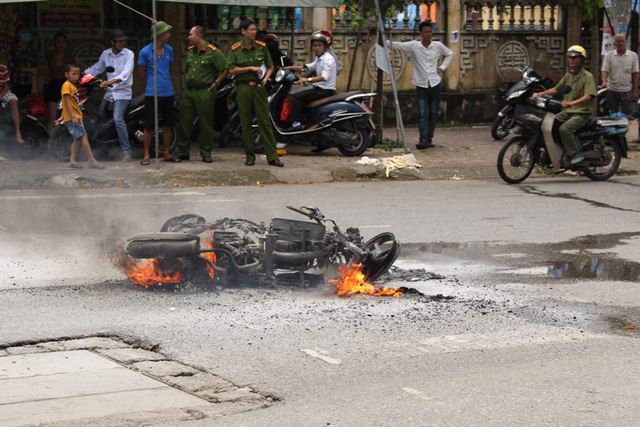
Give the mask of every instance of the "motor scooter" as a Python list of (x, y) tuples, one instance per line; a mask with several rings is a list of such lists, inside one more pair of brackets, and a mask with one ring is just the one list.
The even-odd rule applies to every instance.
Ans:
[(577, 131), (576, 136), (584, 159), (578, 163), (571, 165), (571, 159), (565, 154), (559, 134), (560, 122), (555, 119), (556, 114), (561, 111), (562, 102), (547, 95), (541, 95), (523, 105), (517, 104), (514, 114), (514, 119), (518, 125), (514, 130), (516, 136), (505, 143), (498, 155), (497, 168), (502, 179), (508, 183), (515, 184), (524, 181), (531, 173), (536, 164), (560, 172), (567, 170), (583, 172), (588, 178), (597, 181), (607, 180), (616, 173), (623, 157), (627, 157), (627, 147), (626, 134), (628, 130), (628, 120), (621, 112), (605, 117), (594, 117), (587, 124)]
[(553, 86), (553, 82), (547, 77), (544, 78), (532, 69), (525, 66), (522, 70), (522, 80), (514, 85), (506, 92), (505, 99), (507, 103), (500, 111), (491, 128), (491, 136), (496, 140), (500, 140), (506, 137), (515, 126), (514, 113), (517, 104), (525, 104), (535, 91), (543, 91), (549, 89)]
[[(114, 120), (112, 116), (102, 120), (97, 111), (89, 106), (90, 101), (96, 89), (100, 87), (102, 80), (89, 74), (85, 74), (79, 81), (78, 90), (76, 95), (79, 107), (83, 113), (83, 121), (88, 134), (88, 138), (97, 158), (108, 158), (108, 152), (111, 147), (120, 147)], [(144, 126), (145, 94), (140, 94), (133, 97), (125, 111), (124, 118), (132, 147), (143, 147)], [(71, 143), (73, 139), (64, 126), (57, 126), (52, 135), (52, 141), (56, 157), (61, 161), (69, 161)], [(171, 153), (176, 149), (178, 134), (178, 108), (174, 103), (174, 113), (175, 117), (170, 146)], [(158, 130), (160, 142), (162, 140), (163, 128), (160, 123)], [(164, 151), (164, 145), (160, 144), (158, 155), (162, 156)], [(155, 145), (151, 144), (151, 155), (155, 157)], [(62, 99), (57, 107), (62, 110)], [(106, 72), (110, 71), (113, 67), (107, 67)], [(152, 140), (156, 137), (152, 135)]]
[(367, 93), (356, 91), (341, 93), (305, 104), (306, 115), (302, 122), (305, 129), (298, 131), (291, 131), (284, 129), (284, 123), (280, 120), (283, 105), (285, 100), (290, 94), (292, 85), (298, 81), (298, 77), (289, 69), (280, 69), (276, 74), (275, 83), (269, 97), (270, 114), (276, 141), (280, 143), (288, 143), (312, 145), (321, 150), (325, 148), (336, 147), (344, 156), (360, 156), (370, 145), (370, 138), (375, 129), (372, 119), (373, 112), (364, 101), (376, 95), (375, 93)]
[(47, 115), (47, 110), (40, 110), (36, 111), (34, 107), (37, 101), (33, 100), (18, 100), (18, 108), (20, 119), (20, 128), (24, 144), (18, 144), (15, 138), (15, 130), (10, 106), (0, 107), (0, 132), (3, 136), (5, 141), (11, 142), (8, 148), (13, 149), (18, 152), (21, 159), (26, 160), (33, 160), (42, 156), (48, 148), (49, 136), (45, 125), (38, 120)]

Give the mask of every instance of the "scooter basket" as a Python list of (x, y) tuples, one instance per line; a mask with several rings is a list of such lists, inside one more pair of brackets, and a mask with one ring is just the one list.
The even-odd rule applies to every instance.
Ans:
[(546, 112), (543, 110), (525, 105), (517, 104), (514, 114), (514, 117), (517, 122), (522, 124), (528, 127), (536, 129), (540, 126), (545, 116)]

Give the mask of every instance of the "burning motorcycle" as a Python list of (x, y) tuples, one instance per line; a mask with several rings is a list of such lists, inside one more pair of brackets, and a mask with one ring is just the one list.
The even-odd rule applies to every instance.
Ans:
[(581, 171), (592, 180), (605, 181), (615, 174), (623, 157), (627, 157), (626, 133), (628, 129), (628, 120), (624, 115), (593, 118), (575, 134), (585, 159), (571, 166), (570, 159), (564, 153), (563, 147), (559, 134), (559, 124), (555, 119), (555, 114), (561, 110), (561, 102), (546, 95), (535, 97), (532, 105), (517, 105), (514, 114), (514, 119), (520, 126), (513, 131), (518, 135), (506, 142), (499, 152), (497, 166), (501, 178), (508, 183), (515, 184), (524, 181), (531, 173), (536, 164), (545, 167), (551, 167), (559, 172), (566, 170)]
[[(83, 112), (83, 119), (90, 143), (92, 147), (100, 157), (104, 158), (110, 147), (119, 147), (119, 141), (113, 116), (103, 121), (97, 111), (89, 107), (90, 101), (96, 89), (100, 87), (102, 80), (86, 73), (80, 80), (77, 95), (78, 106)], [(129, 139), (134, 147), (142, 147), (144, 130), (145, 95), (141, 94), (133, 97), (125, 111), (124, 118), (129, 134)], [(69, 161), (71, 143), (73, 139), (64, 126), (57, 126), (52, 135), (52, 141), (56, 156), (61, 161)], [(172, 152), (176, 149), (178, 135), (177, 131), (178, 115), (178, 109), (174, 104), (175, 123), (172, 129), (173, 133), (170, 147)], [(160, 142), (162, 140), (162, 129), (161, 123), (158, 130)], [(151, 154), (155, 157), (155, 145), (151, 144)], [(164, 147), (160, 143), (160, 154), (162, 156)], [(107, 67), (106, 72), (113, 71), (113, 67)], [(62, 100), (57, 108), (62, 111)]]
[(262, 284), (308, 286), (325, 281), (325, 275), (332, 275), (338, 265), (355, 266), (355, 270), (367, 281), (374, 281), (390, 268), (400, 253), (400, 244), (392, 233), (381, 233), (364, 243), (357, 228), (349, 228), (343, 233), (334, 221), (326, 218), (317, 208), (309, 206), (299, 208), (287, 207), (312, 221), (304, 221), (280, 218), (273, 218), (268, 226), (241, 219), (224, 218), (214, 223), (207, 223), (203, 217), (191, 214), (174, 217), (165, 222), (160, 232), (135, 235), (128, 239), (126, 246), (127, 257), (120, 263), (130, 280), (146, 287), (159, 284), (180, 283), (188, 281), (217, 283), (224, 286), (238, 284)]
[(514, 112), (517, 104), (526, 104), (528, 100), (535, 91), (543, 91), (549, 89), (553, 86), (553, 82), (547, 77), (543, 78), (531, 68), (525, 67), (522, 71), (522, 80), (511, 87), (505, 95), (506, 105), (502, 108), (492, 126), (491, 131), (491, 136), (496, 140), (500, 140), (506, 137), (515, 126)]

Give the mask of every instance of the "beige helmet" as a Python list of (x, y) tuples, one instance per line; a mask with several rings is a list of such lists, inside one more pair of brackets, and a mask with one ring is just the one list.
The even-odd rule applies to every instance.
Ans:
[(567, 51), (566, 56), (571, 57), (575, 57), (580, 56), (584, 59), (586, 59), (586, 52), (584, 48), (582, 46), (578, 45), (572, 45)]

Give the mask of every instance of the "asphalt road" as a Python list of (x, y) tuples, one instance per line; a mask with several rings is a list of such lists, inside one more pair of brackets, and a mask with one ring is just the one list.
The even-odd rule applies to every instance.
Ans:
[[(0, 273), (0, 347), (68, 337), (111, 335), (159, 345), (163, 353), (280, 399), (273, 407), (218, 419), (225, 425), (633, 425), (640, 423), (636, 402), (640, 387), (637, 365), (640, 294), (637, 265), (640, 261), (638, 177), (617, 177), (603, 184), (581, 179), (541, 179), (510, 187), (498, 180), (361, 183), (164, 190), (0, 191), (0, 239), (4, 269)], [(390, 230), (405, 244), (397, 266), (404, 271), (421, 268), (444, 277), (432, 279), (418, 273), (394, 277), (388, 285), (409, 286), (425, 294), (398, 298), (336, 297), (330, 285), (312, 289), (203, 289), (191, 286), (177, 289), (144, 290), (127, 282), (110, 258), (130, 234), (158, 230), (167, 218), (184, 213), (199, 213), (209, 220), (226, 217), (265, 221), (273, 217), (296, 218), (285, 206), (315, 205), (342, 227), (357, 226), (366, 238)], [(576, 266), (596, 271), (594, 277), (580, 276)], [(211, 425), (210, 419), (185, 424)], [(427, 298), (437, 294), (454, 297), (450, 299)], [(549, 274), (564, 270), (565, 278)]]

